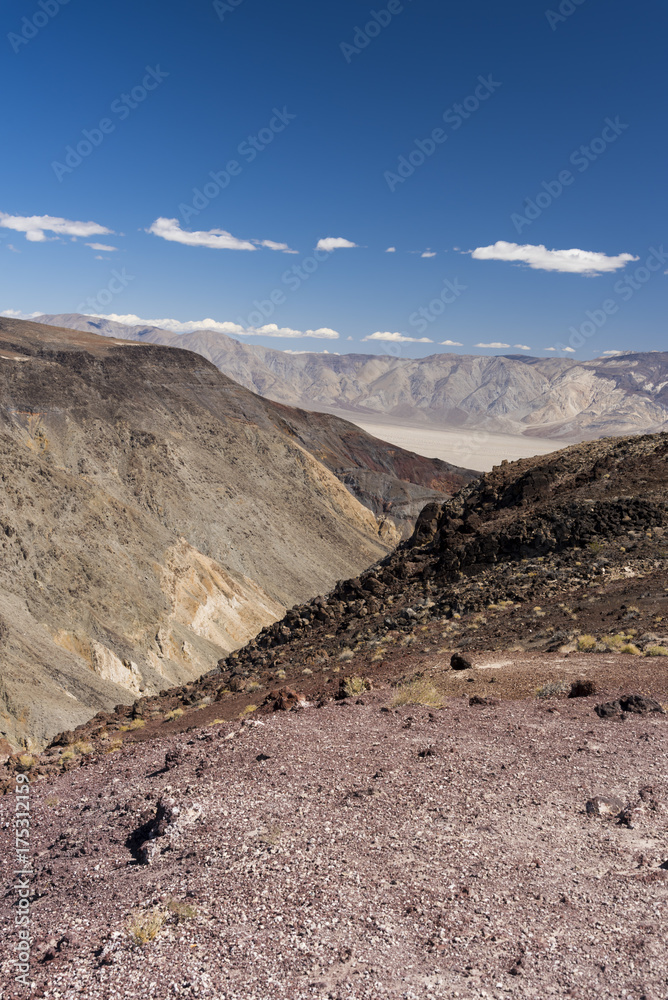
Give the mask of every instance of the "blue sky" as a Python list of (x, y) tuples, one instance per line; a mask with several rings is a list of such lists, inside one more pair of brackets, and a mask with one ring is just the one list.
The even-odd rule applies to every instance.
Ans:
[(5, 0), (2, 12), (4, 56), (0, 63), (5, 143), (0, 169), (1, 309), (18, 313), (78, 311), (170, 321), (174, 330), (200, 327), (204, 319), (245, 341), (282, 349), (393, 353), (406, 357), (446, 351), (592, 357), (611, 351), (663, 349), (668, 236), (665, 230), (666, 91), (663, 76), (666, 6), (657, 0), (633, 7), (618, 0), (562, 0), (558, 3), (406, 0), (320, 2), (253, 0), (87, 4), (80, 0)]

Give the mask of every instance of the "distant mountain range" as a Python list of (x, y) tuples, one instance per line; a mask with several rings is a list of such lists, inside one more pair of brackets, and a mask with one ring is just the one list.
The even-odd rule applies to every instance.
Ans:
[(415, 360), (380, 355), (289, 353), (239, 341), (219, 333), (200, 331), (180, 335), (151, 326), (129, 326), (80, 314), (42, 315), (38, 322), (104, 335), (183, 348), (201, 354), (236, 382), (269, 399), (286, 404), (343, 415), (353, 419), (383, 418), (416, 426), (481, 428), (489, 431), (572, 440), (594, 439), (603, 436), (662, 431), (668, 428), (668, 352), (631, 353), (586, 361), (557, 358), (536, 358), (519, 355), (489, 357), (441, 353)]

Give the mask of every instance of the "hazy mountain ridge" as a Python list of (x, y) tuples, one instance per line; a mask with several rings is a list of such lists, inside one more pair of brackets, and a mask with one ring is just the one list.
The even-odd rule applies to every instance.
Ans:
[(74, 314), (40, 317), (40, 321), (115, 336), (181, 347), (200, 353), (237, 382), (266, 397), (283, 403), (362, 417), (378, 416), (419, 425), (479, 428), (491, 431), (575, 440), (622, 434), (656, 432), (668, 427), (668, 352), (640, 353), (583, 361), (559, 358), (537, 358), (514, 355), (490, 357), (439, 353), (420, 360), (377, 355), (290, 354), (253, 344), (244, 344), (222, 334), (201, 331), (180, 335), (150, 327), (127, 327), (110, 321)]

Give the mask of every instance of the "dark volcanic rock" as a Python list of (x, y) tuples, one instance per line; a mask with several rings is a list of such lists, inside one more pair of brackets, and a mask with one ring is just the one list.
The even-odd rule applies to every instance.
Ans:
[(570, 689), (568, 695), (569, 698), (587, 697), (596, 694), (596, 683), (589, 679), (579, 679), (571, 683)]
[(458, 653), (454, 653), (451, 658), (450, 665), (453, 670), (463, 671), (464, 670), (471, 669), (473, 665), (471, 660), (467, 657)]
[(644, 715), (651, 713), (665, 714), (661, 704), (653, 699), (641, 695), (634, 694), (625, 696), (611, 702), (599, 704), (595, 708), (596, 713), (602, 718), (610, 718), (619, 716), (623, 713), (630, 713)]

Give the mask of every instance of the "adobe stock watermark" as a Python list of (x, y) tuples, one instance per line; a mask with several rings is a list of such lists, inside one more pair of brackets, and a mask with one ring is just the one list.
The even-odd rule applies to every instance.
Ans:
[(25, 774), (19, 772), (15, 777), (15, 812), (13, 823), (15, 834), (15, 849), (16, 865), (13, 873), (16, 879), (13, 887), (17, 897), (14, 925), (17, 935), (15, 949), (16, 957), (12, 959), (12, 963), (16, 968), (15, 981), (29, 988), (31, 987), (30, 972), (30, 962), (31, 940), (30, 921), (31, 879), (34, 874), (30, 858), (31, 854), (31, 817), (29, 777)]
[(21, 33), (9, 32), (7, 38), (13, 50), (16, 54), (26, 45), (37, 36), (42, 29), (59, 13), (62, 6), (68, 4), (71, 0), (38, 0), (37, 9), (30, 17), (24, 16), (21, 21)]
[(213, 8), (221, 22), (224, 21), (226, 15), (233, 12), (237, 8), (245, 1), (243, 0), (213, 0)]
[[(188, 222), (206, 208), (230, 185), (232, 178), (237, 177), (243, 172), (244, 164), (236, 159), (230, 159), (221, 170), (209, 172), (209, 180), (204, 183), (202, 187), (192, 189), (192, 203), (179, 203), (178, 210), (184, 223)], [(247, 136), (236, 148), (237, 155), (248, 164), (252, 163), (297, 116), (289, 112), (284, 105), (282, 109), (274, 108), (272, 116), (266, 126), (262, 128), (254, 135)]]
[(648, 255), (643, 264), (616, 280), (613, 285), (614, 297), (609, 297), (602, 301), (597, 308), (585, 311), (586, 319), (577, 326), (573, 325), (569, 327), (570, 336), (566, 344), (562, 343), (556, 344), (557, 350), (570, 353), (582, 346), (605, 326), (609, 318), (618, 312), (621, 304), (628, 302), (639, 290), (643, 288), (654, 274), (665, 269), (668, 264), (668, 253), (662, 245), (658, 249), (650, 246)]
[[(562, 169), (555, 178), (549, 181), (542, 181), (542, 190), (536, 193), (533, 198), (526, 198), (524, 213), (512, 213), (510, 219), (518, 233), (538, 219), (564, 192), (565, 188), (571, 186), (577, 177), (570, 169)], [(621, 122), (618, 115), (613, 119), (605, 118), (603, 132), (571, 152), (569, 159), (570, 166), (577, 167), (578, 173), (583, 173), (606, 152), (610, 145), (616, 141), (630, 125)]]
[[(386, 6), (378, 11), (370, 10), (370, 19), (363, 26), (355, 25), (352, 43), (344, 42), (339, 43), (339, 47), (347, 63), (350, 64), (354, 55), (360, 54), (381, 31), (390, 25), (393, 18), (404, 11), (405, 7), (401, 0), (389, 0)], [(407, 0), (410, 4), (413, 0)]]
[(111, 272), (111, 277), (107, 285), (97, 291), (94, 296), (89, 297), (78, 305), (74, 311), (77, 313), (83, 313), (94, 314), (101, 311), (103, 308), (108, 306), (115, 297), (123, 292), (131, 281), (135, 280), (135, 276), (129, 275), (123, 267), (120, 271), (115, 269)]
[(546, 9), (545, 14), (552, 31), (556, 30), (559, 24), (564, 22), (581, 6), (587, 1), (585, 0), (562, 0), (557, 9), (558, 10)]
[[(399, 157), (395, 171), (386, 170), (383, 176), (391, 192), (413, 175), (418, 168), (424, 164), (449, 137), (449, 132), (440, 127), (435, 127), (426, 139), (416, 139), (412, 150), (406, 154)], [(449, 126), (451, 133), (456, 131), (503, 85), (490, 75), (486, 77), (478, 76), (478, 83), (473, 92), (461, 101), (454, 104), (443, 112), (442, 121)]]
[[(51, 167), (60, 183), (66, 175), (71, 173), (104, 142), (105, 138), (116, 130), (117, 124), (111, 117), (104, 117), (91, 129), (83, 129), (81, 133), (82, 137), (75, 145), (68, 145), (65, 149), (65, 155), (62, 162), (57, 160), (52, 161)], [(170, 74), (157, 67), (145, 66), (146, 71), (141, 81), (131, 89), (129, 93), (123, 93), (111, 103), (109, 112), (122, 122), (146, 100), (150, 92), (154, 91)]]
[(332, 256), (332, 252), (328, 251), (315, 249), (312, 254), (304, 258), (297, 264), (283, 272), (280, 279), (282, 287), (277, 286), (268, 294), (267, 298), (253, 301), (253, 310), (245, 317), (238, 317), (237, 321), (243, 328), (255, 328), (263, 326), (273, 315), (278, 307), (284, 304), (288, 297), (284, 288), (291, 292), (296, 292), (319, 268), (324, 262)]
[(421, 334), (426, 332), (430, 324), (435, 322), (445, 311), (447, 306), (453, 304), (468, 287), (460, 283), (459, 278), (453, 280), (445, 279), (440, 294), (430, 301), (427, 305), (420, 308), (409, 316), (409, 323), (417, 332)]

